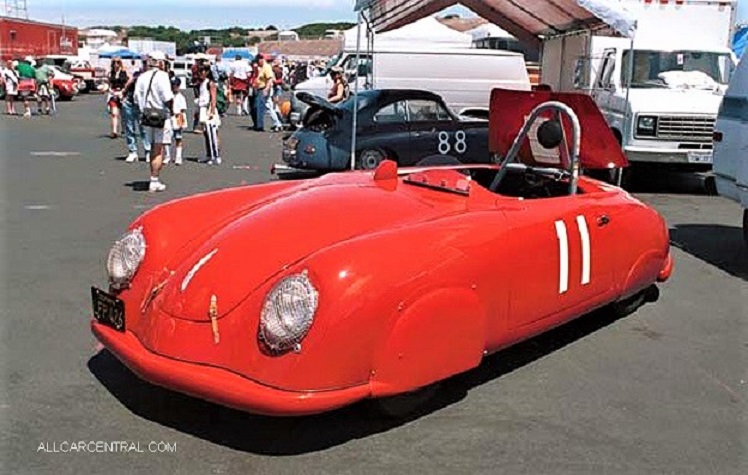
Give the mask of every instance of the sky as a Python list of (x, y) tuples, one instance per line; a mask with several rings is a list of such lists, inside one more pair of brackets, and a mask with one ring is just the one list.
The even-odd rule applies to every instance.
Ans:
[[(27, 0), (30, 19), (59, 23), (64, 19), (65, 24), (81, 27), (97, 25), (156, 25), (175, 26), (184, 30), (237, 26), (248, 27), (263, 27), (271, 24), (283, 29), (295, 27), (315, 22), (356, 21), (353, 9), (354, 0), (127, 0), (123, 1), (109, 0)], [(748, 0), (738, 0), (738, 22), (748, 22)], [(460, 7), (450, 10), (464, 15), (472, 13)]]

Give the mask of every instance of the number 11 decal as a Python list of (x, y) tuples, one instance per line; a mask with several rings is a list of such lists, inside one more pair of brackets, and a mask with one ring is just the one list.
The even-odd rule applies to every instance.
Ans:
[[(569, 255), (568, 234), (566, 225), (562, 219), (555, 222), (555, 228), (559, 246), (559, 255), (560, 259), (559, 270), (559, 294), (563, 294), (568, 291), (569, 283)], [(590, 281), (590, 239), (588, 227), (584, 216), (579, 215), (576, 219), (576, 223), (580, 234), (582, 255), (582, 262), (581, 285), (587, 285)]]

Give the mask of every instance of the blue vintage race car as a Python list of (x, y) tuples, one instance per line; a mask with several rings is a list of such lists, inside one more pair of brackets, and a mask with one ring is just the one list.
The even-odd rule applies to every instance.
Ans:
[[(385, 158), (396, 161), (402, 166), (415, 165), (424, 158), (437, 155), (451, 157), (465, 163), (489, 163), (488, 140), (488, 121), (458, 117), (450, 111), (440, 96), (429, 92), (417, 90), (371, 90), (358, 93), (358, 108), (356, 154), (356, 169), (374, 169)], [(283, 160), (292, 169), (314, 170), (322, 172), (347, 170), (351, 168), (351, 149), (354, 100), (350, 99), (338, 105), (334, 105), (319, 97), (306, 93), (299, 93), (299, 99), (311, 105), (303, 120), (303, 126), (284, 141)]]

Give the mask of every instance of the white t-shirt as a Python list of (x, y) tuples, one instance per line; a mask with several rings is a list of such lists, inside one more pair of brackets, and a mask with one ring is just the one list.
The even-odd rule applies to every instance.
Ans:
[(199, 89), (198, 102), (198, 107), (208, 107), (210, 104), (210, 81), (206, 78), (200, 85)]
[(230, 71), (233, 77), (240, 80), (246, 80), (251, 73), (251, 67), (249, 63), (245, 60), (236, 60), (231, 63)]
[[(174, 96), (168, 74), (166, 72), (156, 69), (152, 69), (140, 75), (135, 83), (134, 100), (141, 111), (148, 108), (161, 109), (167, 109), (167, 102), (173, 100)], [(155, 75), (151, 86), (151, 78)]]
[(182, 113), (186, 113), (187, 107), (187, 103), (185, 98), (183, 94), (177, 93), (174, 97), (173, 102), (173, 106), (172, 111), (173, 115), (172, 120), (174, 129), (179, 129), (180, 127), (177, 121), (177, 116)]

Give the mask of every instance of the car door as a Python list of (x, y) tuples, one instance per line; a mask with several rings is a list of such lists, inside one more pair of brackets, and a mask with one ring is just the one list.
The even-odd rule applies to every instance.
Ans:
[(617, 248), (613, 245), (616, 241), (614, 219), (615, 209), (608, 209), (607, 200), (581, 195), (523, 200), (520, 206), (515, 205), (504, 210), (512, 227), (512, 235), (518, 237), (509, 243), (512, 261), (507, 264), (513, 267), (514, 276), (511, 280), (510, 303), (510, 328), (521, 333), (525, 330), (531, 333), (533, 327), (548, 319), (561, 321), (576, 314), (581, 307), (591, 309), (610, 298), (616, 291)]
[(466, 132), (460, 128), (460, 124), (446, 109), (443, 105), (436, 101), (424, 99), (412, 99), (407, 101), (411, 142), (411, 148), (406, 164), (415, 164), (422, 158), (433, 155), (450, 155), (458, 159), (468, 151), (468, 145)]
[(407, 102), (403, 100), (383, 104), (373, 114), (371, 120), (361, 126), (358, 138), (357, 153), (361, 154), (370, 150), (382, 152), (386, 155), (394, 154), (402, 166), (402, 157), (408, 155), (410, 144), (410, 134), (407, 119)]

